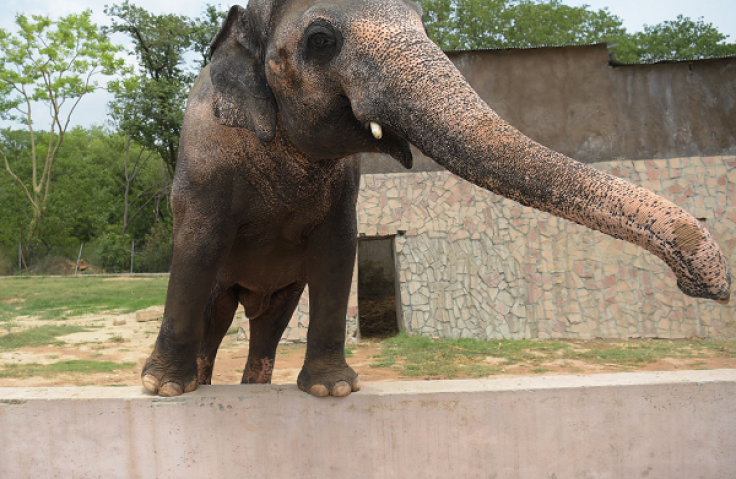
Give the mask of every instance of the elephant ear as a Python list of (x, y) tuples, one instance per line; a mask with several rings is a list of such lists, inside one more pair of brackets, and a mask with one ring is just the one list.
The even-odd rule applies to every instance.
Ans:
[[(214, 114), (223, 125), (248, 129), (256, 133), (259, 140), (269, 142), (274, 138), (276, 131), (276, 115), (277, 109), (275, 99), (266, 79), (260, 38), (264, 38), (256, 13), (264, 13), (259, 11), (249, 11), (239, 6), (232, 6), (220, 29), (210, 45), (212, 60), (210, 64), (210, 76), (214, 89), (214, 99), (213, 104)], [(268, 25), (268, 19), (263, 19), (263, 24)]]

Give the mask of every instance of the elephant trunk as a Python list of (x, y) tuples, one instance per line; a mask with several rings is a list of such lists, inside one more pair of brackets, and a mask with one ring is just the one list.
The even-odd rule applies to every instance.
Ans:
[[(499, 117), (475, 92), (445, 55), (433, 43), (397, 39), (391, 51), (381, 52), (381, 61), (371, 61), (372, 67), (349, 72), (360, 77), (366, 71), (383, 70), (377, 76), (388, 81), (376, 87), (366, 78), (369, 86), (360, 92), (348, 93), (356, 116), (360, 121), (378, 123), (398, 133), (451, 172), (479, 186), (523, 204), (641, 246), (663, 260), (676, 273), (679, 289), (691, 296), (727, 301), (730, 294), (730, 277), (725, 257), (710, 234), (697, 219), (671, 202), (649, 191), (585, 165), (536, 143)], [(366, 52), (364, 58), (377, 58), (374, 52)]]

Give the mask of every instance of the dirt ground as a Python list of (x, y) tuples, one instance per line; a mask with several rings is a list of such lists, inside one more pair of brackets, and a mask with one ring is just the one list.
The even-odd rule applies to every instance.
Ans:
[[(0, 353), (0, 364), (48, 364), (60, 361), (80, 359), (134, 363), (136, 367), (105, 373), (83, 374), (65, 374), (53, 377), (0, 378), (0, 386), (78, 386), (87, 385), (110, 386), (139, 385), (141, 367), (153, 347), (160, 323), (159, 321), (137, 322), (135, 313), (120, 316), (113, 313), (70, 318), (61, 322), (39, 321), (29, 317), (19, 317), (14, 322), (16, 331), (41, 324), (71, 324), (96, 328), (92, 331), (71, 334), (57, 338), (64, 344), (10, 350)], [(362, 381), (386, 381), (448, 379), (440, 377), (410, 377), (388, 368), (375, 368), (369, 367), (380, 348), (380, 340), (366, 340), (353, 347), (348, 363), (359, 373)], [(620, 365), (594, 364), (579, 360), (551, 359), (541, 364), (544, 373), (538, 373), (540, 365), (512, 364), (504, 369), (504, 377), (540, 374), (590, 374), (623, 371)], [(216, 361), (213, 384), (239, 384), (248, 350), (248, 342), (238, 341), (235, 333), (225, 337)], [(661, 371), (692, 369), (713, 369), (736, 368), (736, 358), (708, 358), (686, 359), (666, 358), (655, 362), (624, 370)], [(283, 384), (295, 383), (303, 362), (305, 344), (286, 344), (279, 345), (272, 383)], [(494, 365), (494, 358), (488, 357), (485, 361)], [(586, 342), (576, 342), (580, 347), (585, 348)]]

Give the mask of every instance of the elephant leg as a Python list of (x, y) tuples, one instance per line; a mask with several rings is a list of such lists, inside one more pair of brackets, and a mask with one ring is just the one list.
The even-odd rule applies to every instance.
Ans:
[(278, 291), (271, 296), (269, 306), (264, 313), (255, 318), (250, 320), (250, 331), (249, 354), (245, 367), (241, 383), (247, 384), (260, 383), (270, 383), (274, 366), (276, 350), (283, 333), (291, 318), (304, 289), (305, 283), (295, 283)]
[(211, 384), (211, 379), (218, 349), (232, 322), (238, 305), (238, 287), (234, 286), (223, 291), (216, 291), (212, 296), (205, 310), (205, 315), (204, 319), (205, 327), (197, 362), (198, 372), (198, 385)]
[(218, 269), (235, 236), (234, 229), (216, 215), (204, 208), (195, 209), (196, 205), (189, 204), (181, 205), (181, 198), (172, 197), (176, 216), (179, 210), (190, 210), (179, 213), (180, 220), (175, 221), (173, 258), (162, 325), (153, 351), (144, 366), (141, 375), (143, 385), (151, 392), (164, 396), (176, 396), (196, 389), (198, 376), (197, 359), (204, 331), (204, 313), (214, 287)]
[(345, 200), (342, 204), (342, 215), (335, 215), (321, 227), (311, 240), (308, 261), (308, 280), (310, 296), (310, 322), (307, 339), (307, 348), (304, 365), (298, 377), (297, 384), (300, 389), (318, 397), (331, 396), (345, 396), (360, 389), (358, 376), (347, 363), (344, 356), (346, 328), (346, 316), (357, 246), (357, 238), (354, 203)]

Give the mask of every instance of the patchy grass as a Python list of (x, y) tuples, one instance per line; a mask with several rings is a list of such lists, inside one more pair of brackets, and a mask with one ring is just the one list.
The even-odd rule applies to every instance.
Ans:
[(114, 277), (115, 281), (110, 281), (110, 277), (10, 277), (0, 278), (0, 323), (13, 320), (16, 316), (36, 316), (43, 320), (60, 319), (67, 317), (113, 310), (123, 314), (164, 303), (169, 276), (133, 277)]
[(23, 378), (36, 376), (51, 377), (63, 374), (81, 374), (108, 373), (116, 371), (125, 370), (133, 368), (136, 364), (130, 362), (118, 363), (107, 361), (77, 360), (67, 360), (45, 365), (36, 363), (24, 364), (4, 364), (0, 365), (0, 377), (4, 377)]
[(591, 342), (579, 343), (579, 347), (566, 351), (564, 359), (578, 359), (597, 364), (613, 364), (621, 366), (635, 366), (647, 363), (652, 363), (665, 358), (690, 359), (715, 357), (728, 358), (736, 358), (736, 341), (708, 341), (695, 339), (691, 340), (632, 340), (624, 342)]
[(345, 347), (344, 354), (346, 359), (347, 358), (351, 358), (354, 356), (352, 347)]
[(453, 377), (481, 377), (505, 373), (508, 366), (521, 365), (533, 373), (542, 373), (548, 371), (543, 364), (547, 362), (560, 359), (582, 360), (588, 363), (615, 366), (622, 370), (668, 358), (692, 359), (717, 357), (724, 358), (736, 358), (736, 341), (724, 342), (696, 340), (639, 340), (615, 342), (607, 341), (590, 341), (584, 342), (566, 341), (504, 340), (483, 341), (472, 339), (432, 339), (416, 336), (408, 336), (402, 333), (381, 343), (381, 353), (374, 357), (371, 367), (392, 369), (406, 376)]
[[(239, 325), (233, 325), (227, 330), (226, 335), (227, 336), (233, 335), (237, 333), (239, 329)], [(158, 333), (158, 331), (153, 332), (156, 333)]]
[(20, 332), (6, 334), (0, 337), (0, 351), (29, 347), (35, 347), (50, 344), (59, 345), (65, 343), (56, 338), (73, 333), (90, 331), (90, 329), (82, 327), (69, 325), (53, 326), (55, 325), (45, 325), (36, 327)]
[(118, 334), (113, 334), (108, 340), (108, 342), (115, 343), (122, 343), (126, 342), (126, 340), (122, 335)]
[[(558, 342), (538, 342), (523, 340), (481, 341), (473, 339), (433, 339), (409, 336), (403, 333), (383, 342), (380, 353), (371, 367), (391, 368), (407, 376), (441, 376), (451, 378), (459, 376), (481, 377), (499, 373), (504, 366), (527, 361), (535, 362), (539, 360), (539, 356), (531, 351), (551, 356), (558, 351), (570, 348), (569, 344)], [(489, 358), (494, 360), (490, 363), (484, 362)]]

